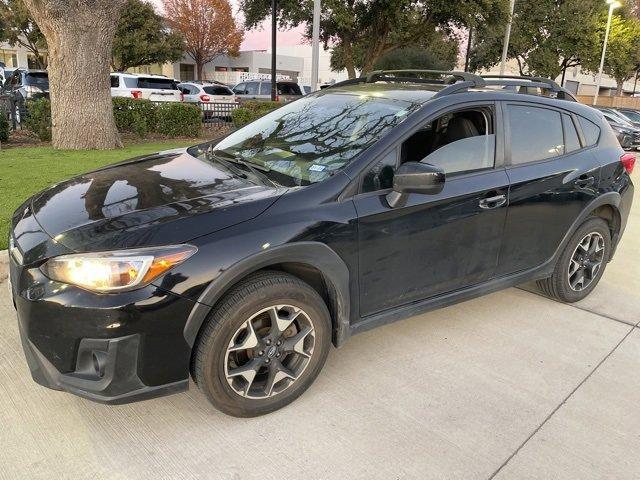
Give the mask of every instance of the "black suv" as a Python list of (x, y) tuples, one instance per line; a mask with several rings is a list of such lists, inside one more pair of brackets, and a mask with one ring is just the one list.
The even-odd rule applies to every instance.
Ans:
[(20, 124), (25, 112), (25, 101), (40, 98), (49, 98), (49, 85), (48, 72), (41, 70), (16, 69), (6, 79), (2, 87), (2, 93), (9, 96), (14, 109), (14, 114), (16, 123)]
[[(535, 279), (547, 294), (567, 303), (582, 299), (595, 288), (625, 229), (633, 194), (630, 174), (636, 157), (624, 153), (601, 112), (575, 102), (555, 83), (540, 79), (487, 79), (463, 73), (377, 72), (367, 77), (338, 84), (286, 105), (223, 138), (184, 150), (166, 151), (88, 173), (53, 186), (25, 202), (12, 217), (10, 277), (26, 357), (36, 382), (105, 403), (122, 403), (186, 390), (189, 375), (217, 408), (236, 417), (260, 415), (282, 407), (303, 393), (321, 371), (331, 345), (340, 346), (352, 335), (383, 324)], [(521, 84), (547, 95), (524, 94), (503, 88)]]

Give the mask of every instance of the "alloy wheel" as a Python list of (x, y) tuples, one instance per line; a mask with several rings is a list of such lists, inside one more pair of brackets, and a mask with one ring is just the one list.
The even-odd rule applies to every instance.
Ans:
[(575, 291), (581, 291), (587, 288), (593, 282), (602, 266), (605, 256), (605, 242), (603, 236), (597, 232), (591, 232), (584, 236), (575, 249), (571, 258), (568, 269), (568, 280), (570, 288)]
[(275, 305), (261, 310), (253, 315), (240, 326), (232, 337), (226, 350), (224, 366), (226, 380), (234, 392), (245, 398), (258, 399), (269, 398), (290, 388), (305, 370), (309, 363), (314, 351), (315, 341), (315, 331), (310, 317), (300, 308), (290, 305)]

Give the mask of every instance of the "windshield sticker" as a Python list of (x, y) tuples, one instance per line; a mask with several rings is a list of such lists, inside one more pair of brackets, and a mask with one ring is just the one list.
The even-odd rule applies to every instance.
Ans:
[(325, 165), (313, 164), (309, 167), (309, 171), (317, 172), (321, 172), (325, 170)]

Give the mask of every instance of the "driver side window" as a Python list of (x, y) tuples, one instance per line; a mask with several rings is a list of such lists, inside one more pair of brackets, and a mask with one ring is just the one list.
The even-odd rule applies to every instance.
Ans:
[(465, 173), (486, 169), (493, 168), (495, 160), (495, 138), (493, 109), (489, 107), (474, 107), (473, 109), (461, 110), (446, 114), (427, 124), (403, 143), (401, 155), (401, 163), (409, 161), (427, 163), (443, 169), (445, 173), (449, 175)]

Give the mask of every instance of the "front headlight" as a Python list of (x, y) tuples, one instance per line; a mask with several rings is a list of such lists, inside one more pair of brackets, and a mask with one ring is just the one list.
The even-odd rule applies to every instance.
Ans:
[(165, 272), (186, 260), (197, 251), (196, 247), (188, 245), (156, 247), (131, 250), (65, 255), (53, 258), (44, 263), (40, 268), (44, 275), (53, 280), (77, 286), (94, 292), (105, 293), (135, 289), (146, 285)]

